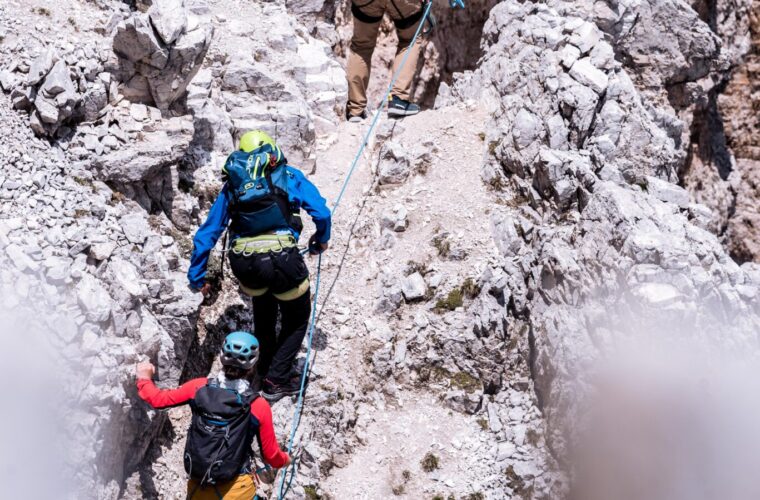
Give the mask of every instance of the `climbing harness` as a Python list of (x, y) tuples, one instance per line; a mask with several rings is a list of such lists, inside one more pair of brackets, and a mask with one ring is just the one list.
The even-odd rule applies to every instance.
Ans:
[[(313, 338), (317, 317), (317, 309), (321, 279), (322, 256), (320, 253), (318, 257), (311, 317), (308, 332), (307, 349), (305, 362), (301, 377), (300, 388), (294, 413), (291, 432), (288, 445), (288, 455), (292, 454), (295, 436), (300, 424), (304, 402), (304, 390), (310, 371), (310, 364)], [(384, 105), (388, 99), (396, 82), (408, 60), (411, 51), (407, 51), (398, 68), (394, 74), (388, 87), (376, 110), (372, 121), (353, 160), (331, 211), (334, 216), (344, 196), (350, 181), (367, 146), (382, 113)], [(297, 471), (297, 459), (292, 458), (291, 465), (285, 469), (277, 489), (277, 500), (283, 500), (290, 490)], [(423, 28), (428, 22), (432, 6), (432, 0), (427, 0), (424, 5), (424, 11), (421, 17), (421, 21), (410, 44), (412, 47), (423, 32)], [(465, 8), (464, 0), (449, 0), (452, 8)], [(303, 253), (308, 252), (307, 248)]]
[(258, 236), (236, 239), (230, 249), (231, 252), (245, 257), (249, 257), (256, 253), (281, 252), (288, 248), (296, 247), (296, 239), (290, 234), (266, 234)]

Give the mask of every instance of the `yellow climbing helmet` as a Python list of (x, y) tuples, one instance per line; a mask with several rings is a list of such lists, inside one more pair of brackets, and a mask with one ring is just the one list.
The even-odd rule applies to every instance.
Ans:
[(274, 140), (266, 133), (260, 130), (248, 131), (240, 138), (239, 149), (247, 153), (252, 152), (265, 145), (269, 145), (276, 150), (276, 145)]

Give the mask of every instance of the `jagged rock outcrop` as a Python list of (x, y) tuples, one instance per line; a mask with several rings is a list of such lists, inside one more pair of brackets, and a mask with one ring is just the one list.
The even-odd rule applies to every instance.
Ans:
[(719, 106), (729, 144), (736, 157), (756, 160), (760, 159), (760, 148), (756, 139), (760, 133), (760, 126), (757, 122), (758, 101), (760, 93), (760, 7), (755, 0), (748, 14), (742, 21), (747, 22), (751, 21), (746, 54), (739, 62), (725, 90), (719, 97)]
[[(722, 237), (730, 246), (735, 235), (740, 234), (753, 238), (742, 229), (750, 214), (737, 214), (736, 209), (740, 190), (746, 190), (740, 195), (746, 198), (752, 191), (743, 178), (746, 174), (740, 158), (747, 157), (741, 146), (749, 129), (737, 134), (741, 122), (747, 123), (747, 110), (752, 109), (752, 90), (745, 77), (752, 66), (752, 33), (757, 31), (757, 2), (746, 0), (735, 2), (691, 2), (702, 20), (720, 39), (720, 62), (710, 76), (697, 82), (669, 89), (671, 100), (689, 127), (689, 136), (684, 138), (689, 155), (681, 173), (682, 184), (690, 191), (695, 201), (706, 204), (713, 210), (709, 230)], [(753, 259), (745, 253), (747, 248), (739, 249), (742, 243), (738, 241), (736, 249), (732, 247), (731, 252), (743, 260)], [(683, 95), (689, 95), (694, 103), (684, 108)], [(727, 96), (737, 94), (743, 95), (739, 100)]]
[[(201, 72), (190, 85), (188, 105), (199, 126), (194, 143), (195, 148), (227, 155), (232, 145), (245, 131), (259, 128), (265, 130), (277, 140), (292, 163), (308, 171), (316, 167), (315, 144), (317, 136), (324, 137), (334, 132), (345, 105), (347, 87), (343, 70), (331, 57), (329, 47), (309, 35), (303, 26), (290, 16), (282, 5), (272, 4), (250, 5), (245, 17), (224, 20), (224, 29), (217, 32), (210, 56), (212, 62), (208, 71)], [(257, 18), (256, 28), (252, 29), (250, 18)]]
[(146, 13), (135, 13), (118, 25), (113, 40), (113, 49), (120, 61), (119, 79), (123, 84), (121, 91), (130, 101), (153, 105), (165, 112), (183, 96), (189, 83), (199, 70), (211, 42), (214, 28), (202, 14), (204, 9), (191, 11), (186, 8), (183, 0), (155, 0)]
[[(200, 299), (186, 288), (180, 246), (186, 243), (171, 236), (171, 225), (159, 218), (151, 219), (133, 202), (120, 202), (119, 195), (88, 171), (69, 162), (63, 152), (37, 140), (4, 99), (0, 112), (1, 154), (7, 160), (0, 179), (3, 216), (0, 222), (0, 258), (3, 262), (2, 285), (13, 289), (5, 298), (7, 306), (12, 301), (34, 304), (38, 311), (49, 311), (50, 343), (66, 360), (61, 376), (65, 378), (68, 401), (60, 417), (67, 432), (76, 437), (65, 459), (81, 491), (75, 493), (78, 498), (116, 498), (127, 465), (139, 459), (162, 421), (161, 417), (134, 411), (133, 364), (147, 355), (157, 362), (165, 380), (178, 380), (187, 354)], [(65, 319), (55, 315), (65, 310)]]
[[(584, 20), (584, 12), (578, 12), (561, 24), (551, 18), (553, 11), (543, 7), (532, 17), (515, 7), (510, 11), (500, 4), (501, 17), (492, 16), (483, 35), (487, 43), (495, 45), (502, 41), (504, 49), (522, 62), (505, 65), (495, 50), (485, 55), (480, 70), (458, 80), (454, 86), (457, 95), (466, 98), (481, 97), (494, 104), (505, 102), (495, 113), (506, 121), (498, 129), (492, 129), (486, 139), (492, 152), (502, 158), (505, 169), (519, 177), (533, 177), (535, 163), (541, 179), (550, 179), (557, 201), (566, 204), (583, 197), (583, 192), (594, 179), (589, 170), (604, 171), (603, 176), (609, 179), (621, 175), (631, 183), (642, 182), (647, 174), (672, 179), (685, 156), (677, 147), (681, 132), (678, 119), (655, 109), (639, 95), (628, 74), (614, 58), (613, 48), (602, 39), (602, 33), (594, 23)], [(517, 31), (517, 25), (531, 31), (522, 36), (526, 40), (523, 45), (510, 47), (504, 40)], [(444, 88), (439, 98), (441, 103), (447, 102), (448, 88)], [(547, 182), (539, 181), (532, 188), (545, 191)], [(583, 149), (583, 155), (567, 155), (562, 152)], [(541, 75), (529, 78), (528, 64)], [(516, 85), (525, 85), (521, 91)], [(664, 121), (666, 127), (657, 126)], [(465, 92), (457, 89), (466, 86)], [(531, 159), (525, 162), (520, 157)]]
[(753, 0), (752, 7), (743, 22), (750, 22), (750, 31), (749, 50), (733, 73), (724, 92), (718, 97), (718, 105), (727, 143), (736, 158), (736, 167), (739, 174), (732, 186), (736, 197), (734, 211), (728, 222), (726, 241), (733, 256), (742, 261), (760, 261), (760, 241), (758, 234), (757, 206), (760, 194), (758, 190), (758, 178), (760, 166), (760, 149), (757, 138), (760, 134), (760, 124), (757, 119), (760, 102), (760, 4)]
[(758, 208), (758, 200), (760, 200), (760, 161), (740, 159), (738, 163), (741, 173), (741, 179), (737, 189), (735, 204), (735, 212), (729, 221), (726, 237), (728, 248), (734, 258), (741, 262), (757, 262), (760, 258), (760, 237), (758, 229), (760, 225), (760, 212)]
[(723, 235), (734, 209), (739, 174), (723, 133), (722, 119), (717, 108), (717, 101), (731, 68), (739, 63), (748, 48), (748, 27), (752, 1), (745, 0), (729, 3), (701, 2), (656, 2), (612, 3), (595, 9), (597, 24), (610, 36), (618, 58), (629, 71), (638, 89), (662, 110), (678, 117), (682, 124), (663, 124), (663, 128), (682, 133), (677, 146), (688, 156), (679, 171), (681, 182), (691, 193), (694, 201), (709, 206), (713, 211), (709, 228), (714, 234)]
[(103, 66), (108, 57), (106, 52), (86, 43), (61, 55), (55, 46), (41, 47), (41, 52), (28, 63), (22, 59), (15, 60), (3, 71), (0, 86), (11, 97), (13, 108), (30, 112), (30, 126), (39, 137), (64, 138), (70, 134), (71, 130), (69, 126), (79, 121), (96, 119), (109, 102), (110, 93), (114, 93), (115, 89), (110, 88), (110, 75), (103, 70)]
[[(669, 331), (674, 337), (707, 335), (713, 341), (752, 350), (760, 316), (755, 273), (734, 263), (713, 235), (696, 226), (706, 209), (689, 203), (689, 194), (674, 183), (686, 157), (682, 138), (688, 129), (665, 99), (664, 89), (694, 82), (714, 72), (719, 46), (717, 38), (683, 2), (637, 3), (629, 8), (605, 7), (594, 23), (589, 21), (590, 3), (504, 4), (496, 5), (484, 30), (486, 53), (479, 69), (458, 79), (451, 89), (457, 99), (481, 98), (494, 108), (486, 139), (490, 149), (484, 168), (484, 179), (518, 203), (519, 218), (495, 216), (494, 226), (504, 260), (505, 275), (523, 277), (497, 286), (508, 297), (510, 322), (528, 319), (532, 379), (548, 426), (549, 448), (561, 462), (568, 457), (568, 428), (572, 429), (589, 369), (618, 339), (651, 331)], [(643, 32), (659, 22), (666, 36), (651, 37)], [(674, 48), (669, 56), (660, 58), (651, 46)], [(613, 33), (612, 45), (603, 38), (602, 30)], [(611, 32), (625, 26), (630, 15), (629, 31)], [(448, 103), (446, 87), (438, 104)]]
[[(26, 304), (38, 308), (39, 320), (53, 332), (48, 338), (57, 360), (63, 395), (55, 426), (72, 437), (62, 457), (61, 474), (69, 477), (58, 496), (74, 498), (117, 499), (126, 473), (139, 462), (165, 418), (135, 407), (133, 364), (147, 357), (157, 363), (162, 378), (177, 383), (183, 370), (195, 327), (201, 297), (188, 289), (184, 278), (189, 239), (177, 226), (189, 227), (189, 216), (197, 207), (188, 205), (177, 191), (176, 164), (182, 159), (193, 137), (193, 123), (187, 118), (163, 120), (160, 110), (126, 102), (109, 70), (111, 63), (107, 45), (86, 35), (74, 44), (65, 39), (31, 39), (29, 44), (14, 43), (16, 32), (29, 29), (22, 21), (2, 24), (11, 30), (0, 33), (0, 63), (3, 89), (11, 95), (0, 105), (0, 151), (6, 160), (0, 179), (0, 199), (3, 207), (0, 219), (0, 259), (3, 263), (2, 284), (7, 305), (21, 314)], [(124, 196), (125, 192), (149, 209), (153, 199), (172, 201), (161, 209), (179, 222), (176, 226), (158, 209), (151, 214)], [(118, 19), (122, 5), (101, 7)], [(30, 111), (29, 121), (12, 111), (12, 107)], [(157, 195), (154, 180), (168, 174), (172, 182), (160, 182)], [(82, 19), (69, 18), (68, 25), (76, 32)], [(54, 140), (52, 144), (34, 138), (34, 133)], [(12, 4), (0, 8), (0, 18), (4, 18)], [(48, 9), (40, 10), (42, 19), (53, 16)], [(42, 356), (33, 362), (43, 365), (48, 361)], [(42, 33), (49, 29), (44, 20), (39, 29)], [(105, 17), (101, 34), (108, 34)], [(7, 35), (12, 44), (2, 44)]]

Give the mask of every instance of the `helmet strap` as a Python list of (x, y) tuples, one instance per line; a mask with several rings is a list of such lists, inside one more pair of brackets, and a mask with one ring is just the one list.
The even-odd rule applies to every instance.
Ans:
[(251, 370), (245, 370), (241, 368), (233, 366), (223, 366), (224, 375), (227, 379), (232, 380), (242, 379), (246, 377)]

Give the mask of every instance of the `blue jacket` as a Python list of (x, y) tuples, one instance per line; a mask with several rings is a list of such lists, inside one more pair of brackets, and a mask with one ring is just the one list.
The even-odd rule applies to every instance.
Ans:
[[(198, 289), (204, 285), (209, 255), (230, 222), (230, 195), (226, 182), (219, 195), (215, 201), (205, 221), (199, 228), (193, 240), (194, 246), (191, 258), (190, 267), (187, 274), (191, 287)], [(289, 165), (285, 167), (293, 176), (290, 183), (288, 196), (291, 203), (306, 210), (316, 225), (316, 238), (318, 242), (325, 243), (329, 241), (331, 233), (331, 212), (318, 190), (305, 176), (301, 171)], [(293, 235), (297, 240), (300, 235), (291, 229)], [(231, 235), (233, 241), (236, 235)]]

